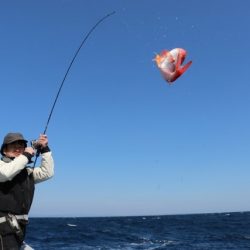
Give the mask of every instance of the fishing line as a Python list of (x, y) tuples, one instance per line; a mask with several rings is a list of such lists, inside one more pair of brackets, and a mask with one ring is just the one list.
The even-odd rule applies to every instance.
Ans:
[[(64, 76), (57, 93), (53, 104), (47, 120), (43, 134), (46, 134), (53, 112), (59, 96), (61, 92), (62, 88), (70, 70), (76, 58), (82, 47), (91, 34), (97, 27), (97, 26), (107, 18), (116, 13), (114, 11), (110, 13), (101, 18), (96, 24), (92, 27), (84, 38), (78, 49), (76, 50), (75, 54), (70, 63)], [(40, 153), (38, 149), (36, 155), (36, 157), (34, 163), (34, 168), (38, 157)]]
[(112, 15), (116, 13), (115, 12), (114, 10), (113, 12), (108, 14), (102, 18), (92, 27), (83, 40), (81, 44), (75, 53), (75, 54), (73, 58), (70, 63), (68, 68), (61, 83), (60, 87), (58, 91), (55, 99), (53, 104), (49, 115), (48, 118), (43, 134), (46, 134), (47, 129), (53, 112), (57, 101), (60, 94), (62, 88), (69, 72), (79, 52), (86, 41), (91, 34), (101, 22), (102, 22), (107, 18)]

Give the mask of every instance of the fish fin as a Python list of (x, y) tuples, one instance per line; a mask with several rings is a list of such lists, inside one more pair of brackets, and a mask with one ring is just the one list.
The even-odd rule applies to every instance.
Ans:
[(160, 54), (161, 57), (164, 57), (168, 55), (169, 53), (169, 51), (167, 50), (163, 50)]

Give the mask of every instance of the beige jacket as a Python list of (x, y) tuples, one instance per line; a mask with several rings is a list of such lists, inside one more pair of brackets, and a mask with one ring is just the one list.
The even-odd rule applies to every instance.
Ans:
[(48, 152), (41, 154), (41, 165), (38, 167), (33, 168), (25, 166), (28, 164), (28, 159), (25, 155), (21, 155), (17, 157), (12, 161), (8, 163), (4, 162), (5, 161), (0, 160), (0, 182), (4, 182), (12, 180), (12, 179), (26, 167), (29, 174), (33, 173), (35, 183), (38, 183), (46, 180), (50, 178), (54, 175), (54, 163), (51, 152)]

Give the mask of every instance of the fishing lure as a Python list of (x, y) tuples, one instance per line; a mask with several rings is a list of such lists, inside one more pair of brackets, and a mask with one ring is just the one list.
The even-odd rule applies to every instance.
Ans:
[(164, 50), (159, 54), (156, 54), (156, 55), (154, 59), (164, 79), (170, 84), (176, 80), (178, 78), (189, 68), (193, 61), (189, 61), (186, 65), (182, 66), (187, 54), (186, 50), (185, 50), (181, 48), (176, 48), (170, 51)]

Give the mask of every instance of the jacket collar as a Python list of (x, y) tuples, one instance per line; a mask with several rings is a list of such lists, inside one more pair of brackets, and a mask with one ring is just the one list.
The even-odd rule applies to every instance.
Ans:
[(2, 156), (1, 160), (5, 162), (6, 163), (8, 163), (15, 159), (15, 157), (10, 157)]

